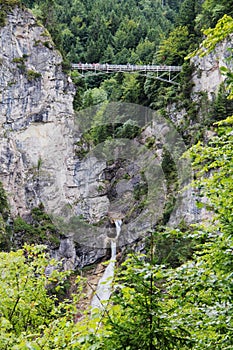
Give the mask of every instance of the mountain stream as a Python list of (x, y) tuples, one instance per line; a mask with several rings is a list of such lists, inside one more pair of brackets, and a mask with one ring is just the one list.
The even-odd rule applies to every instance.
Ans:
[(109, 263), (103, 275), (100, 279), (98, 283), (96, 291), (91, 303), (92, 309), (98, 308), (99, 309), (103, 309), (106, 303), (109, 299), (111, 294), (111, 286), (114, 275), (115, 266), (116, 254), (116, 248), (117, 240), (121, 231), (122, 220), (115, 220), (116, 232), (116, 237), (112, 238), (111, 239), (111, 258)]

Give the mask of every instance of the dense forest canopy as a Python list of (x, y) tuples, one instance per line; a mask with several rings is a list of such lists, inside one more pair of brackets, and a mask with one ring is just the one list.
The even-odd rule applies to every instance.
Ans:
[(23, 2), (28, 6), (40, 17), (51, 33), (55, 41), (68, 59), (74, 62), (88, 62), (135, 63), (142, 62), (147, 63), (152, 62), (154, 54), (162, 38), (165, 37), (175, 21), (176, 11), (180, 4), (180, 0), (174, 4), (163, 4), (160, 0), (154, 1), (137, 1), (133, 0), (123, 1), (112, 0), (107, 2), (102, 0), (88, 1), (68, 1), (65, 5), (63, 1), (37, 1)]
[[(232, 1), (225, 1), (179, 0), (172, 0), (168, 1), (154, 0), (141, 1), (133, 0), (122, 1), (114, 0), (105, 1), (101, 0), (85, 1), (79, 0), (71, 1), (54, 0), (36, 1), (23, 0), (22, 2), (36, 14), (50, 31), (55, 42), (66, 58), (73, 62), (108, 62), (121, 64), (128, 63), (150, 63), (158, 61), (157, 53), (163, 40), (167, 38), (169, 33), (179, 26), (186, 27), (188, 31), (188, 37), (201, 37), (201, 28), (207, 28), (215, 25), (224, 13), (232, 15)], [(166, 60), (166, 57), (160, 57), (159, 61)]]

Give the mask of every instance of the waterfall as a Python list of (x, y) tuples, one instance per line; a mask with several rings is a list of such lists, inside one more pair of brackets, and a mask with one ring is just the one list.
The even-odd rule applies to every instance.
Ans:
[(118, 219), (120, 220), (115, 220), (114, 223), (115, 221), (116, 231), (116, 239), (118, 239), (119, 235), (121, 230), (122, 220)]
[(96, 292), (92, 300), (91, 305), (93, 309), (97, 308), (99, 309), (103, 309), (104, 305), (104, 301), (108, 301), (110, 297), (111, 293), (111, 285), (114, 275), (115, 264), (116, 254), (116, 243), (118, 238), (121, 231), (122, 220), (115, 220), (116, 232), (116, 236), (115, 238), (111, 238), (111, 258), (109, 263), (103, 275), (100, 279), (97, 286)]

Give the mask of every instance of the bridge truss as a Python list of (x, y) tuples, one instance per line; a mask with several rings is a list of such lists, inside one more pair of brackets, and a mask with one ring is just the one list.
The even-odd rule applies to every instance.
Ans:
[(157, 65), (134, 65), (128, 64), (122, 65), (94, 63), (80, 63), (76, 64), (72, 64), (72, 70), (78, 70), (84, 77), (87, 73), (89, 75), (87, 76), (99, 74), (114, 73), (121, 73), (119, 72), (128, 73), (139, 73), (146, 76), (155, 78), (162, 81), (168, 82), (174, 84), (179, 85), (175, 80), (179, 73), (182, 69), (182, 66), (169, 66), (163, 65), (165, 66)]

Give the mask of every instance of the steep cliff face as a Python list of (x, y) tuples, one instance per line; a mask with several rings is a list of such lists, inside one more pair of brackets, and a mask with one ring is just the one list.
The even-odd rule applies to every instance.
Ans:
[[(60, 54), (54, 49), (53, 44), (48, 34), (43, 27), (39, 26), (30, 12), (16, 8), (7, 16), (7, 25), (1, 29), (0, 42), (0, 133), (1, 137), (0, 146), (1, 163), (0, 168), (0, 177), (8, 194), (13, 215), (25, 215), (31, 207), (36, 206), (41, 201), (46, 200), (52, 208), (59, 201), (65, 201), (65, 197), (67, 178), (69, 172), (67, 162), (72, 152), (72, 141), (69, 136), (72, 123), (73, 111), (72, 104), (74, 92), (73, 86), (62, 72), (62, 59)], [(58, 177), (56, 173), (57, 168), (62, 169)]]
[(195, 57), (190, 61), (194, 66), (194, 72), (192, 78), (193, 84), (192, 95), (195, 100), (197, 94), (201, 92), (206, 92), (208, 96), (209, 100), (214, 99), (221, 83), (226, 79), (221, 73), (219, 68), (223, 66), (232, 69), (233, 67), (232, 60), (228, 60), (231, 58), (231, 51), (233, 44), (233, 35), (231, 35), (222, 42), (216, 46), (215, 50), (209, 54), (203, 57)]
[[(62, 71), (62, 56), (57, 52), (49, 35), (44, 28), (37, 23), (33, 15), (28, 11), (16, 8), (7, 17), (6, 25), (0, 29), (0, 173), (0, 179), (7, 193), (12, 216), (18, 216), (27, 217), (31, 209), (43, 203), (47, 212), (60, 215), (65, 207), (69, 207), (69, 215), (82, 216), (91, 223), (98, 222), (102, 217), (107, 215), (108, 205), (108, 198), (97, 191), (99, 177), (105, 166), (105, 162), (101, 162), (94, 157), (82, 162), (75, 156), (74, 122), (73, 99), (75, 91), (72, 82)], [(68, 232), (61, 240), (60, 247), (51, 254), (58, 258), (65, 258), (67, 267), (76, 266), (80, 260), (77, 256), (74, 242), (72, 232)], [(95, 260), (99, 256), (94, 252), (85, 258), (85, 263)], [(101, 257), (105, 254), (102, 250)]]
[[(186, 110), (177, 110), (175, 105), (170, 106), (169, 110), (169, 115), (172, 121), (179, 127), (185, 120), (190, 120), (186, 127), (191, 130), (193, 127), (193, 133), (198, 133), (201, 128), (203, 129), (203, 125), (208, 124), (209, 112), (210, 107), (216, 99), (221, 85), (224, 81), (226, 77), (221, 74), (220, 67), (226, 67), (232, 71), (233, 67), (231, 56), (233, 41), (233, 35), (231, 35), (226, 39), (217, 45), (213, 51), (203, 57), (196, 56), (190, 60), (193, 67), (193, 72), (191, 81), (192, 85), (191, 99), (190, 103), (193, 102), (197, 105), (197, 113), (196, 120), (192, 121)], [(204, 208), (200, 209), (195, 204), (198, 199), (198, 193), (191, 188), (189, 188), (184, 194), (183, 198), (176, 207), (171, 216), (169, 222), (171, 226), (177, 225), (182, 220), (188, 223), (208, 221), (211, 217), (211, 213)], [(204, 132), (204, 138), (206, 141), (212, 138), (214, 134), (207, 126)]]

